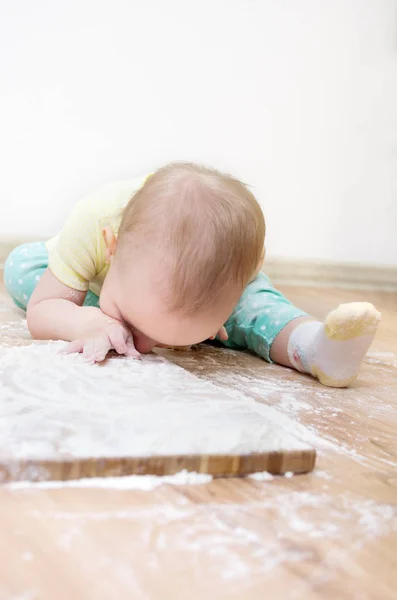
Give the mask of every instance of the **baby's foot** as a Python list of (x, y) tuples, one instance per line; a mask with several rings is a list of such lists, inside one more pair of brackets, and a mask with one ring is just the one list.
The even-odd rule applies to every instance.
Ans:
[(297, 326), (290, 336), (288, 347), (288, 353), (291, 363), (297, 370), (310, 373), (317, 378), (324, 385), (334, 387), (345, 387), (355, 379), (363, 359), (373, 339), (379, 324), (381, 316), (372, 304), (363, 302), (343, 304), (328, 314), (324, 323), (314, 322), (306, 322)]

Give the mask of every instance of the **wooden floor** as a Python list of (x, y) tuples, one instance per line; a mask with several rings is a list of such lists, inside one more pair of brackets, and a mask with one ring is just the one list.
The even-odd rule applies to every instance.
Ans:
[[(319, 318), (341, 301), (370, 300), (383, 312), (383, 324), (356, 384), (348, 390), (328, 390), (309, 378), (264, 362), (246, 353), (230, 353), (208, 346), (191, 353), (166, 351), (167, 357), (197, 375), (237, 389), (278, 409), (281, 415), (296, 419), (297, 435), (303, 425), (318, 449), (317, 467), (313, 474), (259, 481), (251, 479), (216, 480), (203, 485), (182, 486), (164, 485), (150, 491), (78, 488), (50, 489), (24, 489), (0, 488), (0, 600), (104, 600), (145, 599), (174, 600), (269, 599), (273, 600), (356, 599), (397, 600), (397, 294), (292, 288), (282, 290), (297, 304)], [(4, 294), (0, 314), (1, 344), (29, 344), (20, 331), (21, 313), (4, 305)]]

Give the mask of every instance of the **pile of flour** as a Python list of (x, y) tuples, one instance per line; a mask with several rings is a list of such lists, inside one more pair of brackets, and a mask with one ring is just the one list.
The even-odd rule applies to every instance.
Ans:
[(229, 393), (213, 384), (202, 380), (158, 356), (150, 355), (138, 360), (114, 357), (99, 365), (88, 365), (81, 355), (63, 355), (59, 352), (65, 345), (61, 342), (45, 344), (34, 344), (28, 347), (0, 348), (0, 453), (12, 459), (54, 459), (63, 457), (144, 456), (183, 454), (226, 454), (305, 449), (310, 446), (295, 436), (296, 423), (285, 418), (281, 421), (278, 412), (237, 392)]

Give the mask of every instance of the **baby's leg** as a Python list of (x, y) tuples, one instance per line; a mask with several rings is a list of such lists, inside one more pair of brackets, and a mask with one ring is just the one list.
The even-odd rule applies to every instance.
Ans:
[[(24, 244), (15, 248), (10, 254), (7, 259), (4, 268), (4, 278), (6, 289), (16, 305), (23, 310), (26, 310), (30, 298), (37, 285), (48, 266), (48, 252), (45, 242), (36, 242)], [(88, 290), (84, 303), (85, 306), (94, 306), (99, 307), (99, 297)]]
[(4, 268), (4, 280), (6, 288), (13, 301), (21, 309), (26, 310), (27, 305), (30, 298), (40, 279), (48, 265), (48, 255), (45, 243), (41, 242), (23, 244), (15, 248), (10, 254), (7, 259)]
[(355, 302), (341, 305), (327, 315), (324, 323), (306, 319), (299, 319), (288, 324), (279, 334), (272, 345), (270, 355), (272, 360), (280, 364), (293, 367), (299, 371), (311, 374), (325, 385), (333, 387), (345, 387), (356, 378), (363, 359), (373, 339), (379, 324), (381, 315), (372, 304), (364, 302)]
[(362, 360), (373, 338), (381, 316), (373, 306), (366, 303), (353, 303), (349, 305), (343, 305), (328, 315), (324, 324), (313, 319), (306, 313), (295, 307), (275, 288), (264, 274), (260, 273), (255, 280), (246, 289), (231, 317), (225, 325), (230, 339), (223, 344), (230, 347), (247, 347), (270, 362), (276, 362), (316, 376), (325, 385), (340, 387), (348, 385), (356, 376)]

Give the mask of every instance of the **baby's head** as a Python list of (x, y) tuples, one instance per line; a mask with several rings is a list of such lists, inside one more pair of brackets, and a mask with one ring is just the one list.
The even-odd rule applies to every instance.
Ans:
[(101, 309), (115, 318), (124, 320), (133, 330), (137, 349), (142, 352), (149, 351), (156, 343), (179, 346), (200, 342), (215, 334), (228, 318), (247, 284), (255, 277), (263, 261), (265, 229), (264, 217), (256, 199), (246, 186), (234, 178), (205, 167), (184, 163), (176, 163), (161, 168), (148, 178), (142, 188), (133, 196), (124, 211), (117, 239), (106, 229), (105, 238), (112, 261), (101, 295)]

